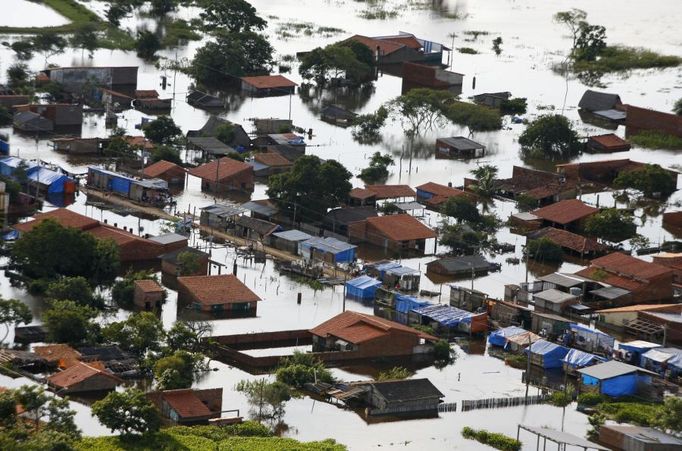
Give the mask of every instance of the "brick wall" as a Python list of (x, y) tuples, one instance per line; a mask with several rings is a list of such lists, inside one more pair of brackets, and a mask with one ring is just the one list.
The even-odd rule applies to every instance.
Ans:
[(654, 130), (675, 136), (682, 137), (682, 116), (678, 116), (674, 114), (655, 111), (630, 105), (626, 105), (627, 116), (626, 119), (626, 135), (634, 135), (645, 130)]

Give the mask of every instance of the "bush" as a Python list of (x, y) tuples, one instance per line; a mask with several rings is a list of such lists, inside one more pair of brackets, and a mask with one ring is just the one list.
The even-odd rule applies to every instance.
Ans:
[(677, 174), (673, 175), (669, 172), (658, 165), (654, 164), (648, 164), (643, 167), (632, 171), (622, 172), (618, 175), (614, 181), (614, 185), (619, 188), (633, 188), (643, 192), (647, 197), (661, 197), (665, 198), (669, 196), (676, 190), (677, 180)]
[(385, 371), (379, 372), (376, 378), (377, 382), (378, 381), (401, 380), (409, 378), (413, 373), (406, 368), (402, 367), (394, 367)]
[(500, 109), (501, 114), (506, 115), (521, 115), (526, 113), (527, 109), (527, 98), (511, 98), (507, 100), (503, 100), (501, 104)]
[(593, 61), (576, 61), (574, 64), (574, 71), (595, 71), (603, 73), (635, 69), (675, 67), (682, 64), (682, 58), (677, 56), (661, 55), (650, 50), (621, 46), (609, 46), (599, 51), (599, 57)]
[(548, 238), (542, 237), (543, 238), (531, 240), (528, 242), (526, 250), (530, 258), (540, 261), (554, 262), (563, 260), (563, 250), (560, 246)]
[(588, 235), (598, 237), (613, 242), (620, 242), (635, 236), (637, 228), (631, 213), (614, 208), (610, 208), (599, 212), (587, 218), (585, 225), (585, 231)]
[(472, 48), (468, 47), (461, 47), (456, 49), (459, 53), (466, 54), (470, 54), (475, 55), (473, 54), (478, 54), (480, 53), (476, 50)]
[(527, 369), (528, 359), (525, 354), (520, 354), (518, 355), (507, 355), (504, 360), (505, 364), (513, 368), (520, 369)]
[(283, 359), (276, 373), (277, 381), (297, 388), (302, 388), (305, 384), (317, 381), (319, 382), (332, 383), (334, 379), (330, 371), (324, 366), (323, 362), (311, 354), (295, 351), (293, 355)]
[(468, 427), (464, 427), (461, 432), (463, 437), (471, 440), (475, 440), (483, 444), (485, 444), (499, 450), (506, 451), (517, 451), (521, 449), (522, 443), (515, 439), (500, 433), (496, 433), (485, 430), (478, 430)]
[(572, 394), (568, 392), (564, 391), (556, 391), (551, 394), (549, 401), (550, 404), (557, 407), (565, 407), (570, 404), (573, 400)]
[(457, 124), (468, 127), (472, 131), (494, 131), (502, 128), (502, 121), (500, 115), (496, 110), (480, 105), (459, 101), (455, 101), (450, 104), (445, 114), (450, 121)]
[(660, 132), (653, 130), (648, 131), (643, 131), (629, 138), (631, 142), (642, 147), (654, 149), (679, 150), (682, 150), (682, 138)]
[(535, 158), (547, 158), (551, 160), (567, 159), (578, 154), (580, 149), (580, 145), (577, 134), (570, 122), (566, 117), (559, 115), (544, 115), (531, 122), (521, 135), (518, 141), (522, 148), (523, 153), (527, 156)]
[(604, 396), (598, 393), (582, 393), (577, 397), (578, 404), (586, 406), (595, 406), (605, 401), (606, 399)]

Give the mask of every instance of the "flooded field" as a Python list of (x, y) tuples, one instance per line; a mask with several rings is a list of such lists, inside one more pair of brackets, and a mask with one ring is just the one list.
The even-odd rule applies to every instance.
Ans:
[[(534, 0), (434, 0), (386, 1), (384, 8), (400, 11), (394, 19), (370, 20), (361, 17), (367, 3), (349, 0), (253, 0), (253, 5), (269, 23), (267, 32), (279, 58), (339, 40), (353, 34), (388, 35), (403, 31), (457, 48), (470, 46), (481, 53), (474, 55), (453, 52), (451, 70), (465, 74), (462, 98), (485, 92), (506, 91), (528, 99), (528, 119), (552, 111), (564, 112), (583, 136), (606, 131), (580, 121), (576, 106), (587, 86), (575, 78), (565, 78), (551, 69), (564, 60), (570, 44), (566, 29), (551, 20), (554, 13), (572, 8), (585, 9), (591, 22), (606, 26), (608, 43), (647, 48), (667, 54), (680, 55), (682, 36), (679, 32), (680, 0), (660, 0), (651, 8), (642, 8), (642, 1)], [(483, 164), (497, 165), (501, 177), (510, 177), (513, 165), (533, 165), (522, 160), (517, 141), (524, 125), (507, 123), (499, 132), (477, 133), (472, 137), (490, 150), (484, 159), (464, 161), (434, 159), (435, 138), (469, 134), (467, 129), (452, 125), (426, 132), (410, 156), (400, 123), (392, 123), (384, 130), (382, 143), (362, 146), (352, 139), (350, 131), (320, 121), (318, 112), (323, 102), (334, 102), (360, 113), (372, 112), (387, 101), (401, 94), (401, 78), (381, 72), (372, 88), (356, 92), (323, 91), (310, 97), (299, 92), (291, 97), (237, 98), (222, 116), (251, 130), (250, 117), (291, 117), (295, 125), (313, 131), (306, 153), (340, 161), (355, 175), (367, 165), (369, 157), (376, 151), (392, 153), (397, 163), (386, 183), (417, 185), (431, 181), (458, 186), (474, 167)], [(352, 412), (305, 397), (287, 402), (283, 434), (306, 441), (333, 437), (353, 450), (397, 448), (410, 450), (479, 449), (474, 443), (461, 439), (461, 427), (483, 428), (515, 436), (518, 423), (562, 428), (562, 409), (544, 405), (440, 414), (437, 419), (369, 424)], [(261, 265), (240, 260), (233, 248), (204, 241), (197, 235), (192, 238), (197, 247), (211, 249), (211, 258), (231, 268), (236, 259), (239, 278), (263, 299), (256, 318), (212, 320), (214, 335), (309, 328), (343, 311), (343, 287), (328, 287), (317, 291), (278, 274), (271, 259)], [(445, 396), (445, 402), (524, 395), (521, 372), (486, 354), (483, 343), (462, 343), (455, 363), (441, 370), (432, 367), (418, 370), (414, 377), (427, 377)], [(160, 69), (137, 58), (133, 52), (96, 50), (92, 59), (77, 49), (50, 58), (48, 63), (60, 66), (95, 65), (139, 65), (138, 89), (157, 89), (163, 98), (173, 97), (172, 117), (184, 132), (200, 128), (210, 115), (187, 104), (185, 97), (193, 81), (183, 73)], [(667, 112), (682, 94), (682, 69), (640, 70), (603, 76), (604, 91), (618, 93), (623, 102)], [(550, 266), (506, 263), (509, 257), (521, 258), (525, 238), (502, 227), (497, 240), (515, 245), (515, 252), (492, 257), (502, 270), (473, 280), (474, 288), (501, 299), (505, 284), (516, 283), (558, 270), (573, 272), (581, 267), (579, 261)], [(52, 162), (76, 173), (84, 173), (93, 161), (71, 159), (52, 150), (49, 136), (40, 139), (15, 133), (12, 128), (0, 128), (0, 132), (10, 135), (11, 155)], [(245, 397), (232, 389), (240, 380), (256, 377), (220, 362), (211, 362), (212, 370), (195, 385), (199, 388), (224, 387), (223, 407), (247, 414), (249, 407)], [(0, 19), (0, 25), (48, 26), (65, 24), (65, 19), (42, 5), (18, 0), (1, 0), (10, 12)], [(165, 224), (87, 204), (86, 196), (80, 193), (71, 209), (91, 217), (152, 234), (161, 232)], [(682, 167), (682, 153), (634, 147), (613, 157)], [(201, 192), (199, 179), (190, 176), (186, 189), (177, 198), (178, 210), (185, 211), (215, 203), (215, 197)], [(45, 303), (10, 284), (0, 272), (0, 297), (22, 299), (31, 307), (37, 324)], [(661, 227), (661, 216), (646, 215), (640, 222), (638, 232), (655, 244), (674, 237)], [(337, 35), (286, 35), (281, 31), (291, 22), (344, 29)], [(167, 327), (180, 318), (193, 318), (193, 313), (177, 306), (177, 293), (171, 289), (161, 317)], [(587, 416), (575, 411), (574, 405), (565, 409), (564, 430), (583, 437), (588, 427)], [(107, 136), (103, 115), (87, 114), (82, 130), (82, 137)], [(98, 435), (108, 432), (91, 417), (86, 407), (78, 405), (78, 421), (85, 434)], [(142, 133), (135, 127), (145, 115), (131, 109), (119, 115), (118, 125), (134, 136)], [(168, 61), (190, 60), (201, 42), (159, 52)], [(376, 368), (337, 368), (333, 374), (343, 380), (359, 380), (376, 373)], [(441, 302), (448, 303), (449, 287), (423, 275), (420, 288), (443, 293)], [(5, 71), (15, 60), (12, 50), (0, 45), (0, 83), (5, 81)], [(156, 27), (151, 18), (132, 16), (121, 23), (131, 30)], [(504, 220), (517, 209), (513, 202), (496, 201), (490, 210)], [(423, 271), (432, 257), (405, 259), (403, 264)], [(347, 299), (346, 309), (372, 313), (372, 307)], [(90, 0), (87, 5), (103, 17), (106, 2)], [(493, 37), (503, 37), (502, 54), (496, 56), (491, 48)], [(44, 69), (44, 58), (38, 56), (27, 62), (33, 71)], [(667, 209), (682, 205), (682, 191), (669, 198)], [(265, 184), (257, 184), (251, 199), (265, 199)], [(182, 9), (175, 14), (188, 20), (197, 14), (197, 9)], [(426, 212), (425, 222), (434, 227), (439, 221), (437, 213)], [(12, 387), (24, 381), (0, 377), (0, 385)], [(601, 206), (614, 203), (610, 193), (599, 193)], [(576, 161), (607, 159), (609, 155), (584, 155)], [(300, 84), (301, 79), (294, 64), (292, 72), (285, 75)], [(159, 75), (169, 76), (169, 87), (161, 89)], [(452, 282), (470, 288), (471, 279)], [(596, 195), (584, 196), (585, 202), (596, 203)], [(466, 31), (487, 32), (474, 39)], [(297, 293), (302, 293), (302, 305), (296, 305)], [(528, 436), (525, 449), (535, 449)], [(128, 315), (119, 312), (107, 322)], [(353, 179), (354, 186), (362, 186), (361, 180)], [(2, 36), (10, 42), (18, 36)], [(615, 133), (625, 136), (622, 126)]]

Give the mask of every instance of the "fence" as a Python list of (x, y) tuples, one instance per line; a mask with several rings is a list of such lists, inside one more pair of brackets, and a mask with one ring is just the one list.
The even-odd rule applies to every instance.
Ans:
[(457, 410), (457, 403), (443, 403), (438, 405), (438, 412), (456, 412)]
[(465, 412), (471, 410), (493, 408), (511, 407), (525, 405), (531, 405), (544, 403), (550, 397), (547, 395), (533, 395), (535, 396), (521, 397), (491, 398), (476, 400), (466, 400), (462, 401), (462, 411)]

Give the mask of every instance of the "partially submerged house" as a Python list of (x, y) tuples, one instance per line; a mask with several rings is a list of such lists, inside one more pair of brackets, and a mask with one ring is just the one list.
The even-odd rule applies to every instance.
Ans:
[(114, 172), (100, 167), (89, 166), (88, 169), (86, 182), (88, 187), (115, 194), (138, 203), (150, 205), (158, 207), (163, 207), (167, 205), (171, 198), (168, 188), (168, 182), (158, 178), (138, 180), (121, 173)]
[(408, 317), (411, 324), (416, 324), (430, 327), (440, 336), (449, 337), (454, 334), (478, 334), (488, 332), (488, 316), (487, 312), (474, 313), (444, 304), (428, 304), (413, 308), (408, 313)]
[(454, 284), (450, 284), (450, 290), (449, 305), (472, 312), (480, 311), (486, 309), (487, 309), (487, 294), (480, 291), (459, 286)]
[(488, 273), (489, 272), (499, 270), (500, 266), (494, 263), (488, 262), (482, 255), (473, 255), (471, 256), (445, 257), (432, 261), (427, 264), (427, 272), (444, 276), (453, 277), (469, 277)]
[(583, 95), (578, 105), (580, 109), (589, 113), (603, 120), (617, 122), (621, 122), (625, 120), (626, 116), (625, 108), (619, 96), (616, 94), (605, 93), (587, 89)]
[(536, 310), (542, 312), (548, 312), (560, 314), (567, 310), (570, 305), (577, 304), (579, 303), (579, 297), (556, 289), (550, 289), (534, 294), (533, 297), (535, 304)]
[(327, 105), (321, 109), (320, 114), (323, 121), (336, 125), (345, 127), (350, 126), (357, 115), (356, 113), (347, 110), (337, 105)]
[(602, 324), (612, 328), (623, 329), (627, 324), (637, 320), (639, 312), (653, 311), (654, 312), (677, 313), (682, 313), (682, 304), (638, 304), (627, 306), (596, 310), (595, 312), (598, 316), (598, 324)]
[(277, 249), (283, 250), (295, 255), (298, 255), (299, 249), (301, 243), (314, 237), (300, 230), (288, 230), (286, 231), (273, 232), (270, 239), (270, 244)]
[(191, 130), (187, 132), (187, 138), (206, 137), (211, 137), (215, 138), (221, 130), (221, 128), (230, 128), (231, 139), (226, 144), (238, 152), (249, 149), (251, 146), (251, 139), (249, 135), (240, 124), (233, 123), (227, 120), (214, 115), (211, 115), (200, 129), (196, 130)]
[(262, 76), (255, 76), (241, 77), (241, 90), (255, 96), (276, 96), (294, 94), (297, 84), (282, 75), (264, 75)]
[(202, 160), (213, 158), (224, 157), (231, 154), (239, 154), (237, 150), (221, 141), (215, 137), (211, 136), (191, 136), (187, 138), (187, 145), (188, 149), (193, 150), (200, 151)]
[(210, 419), (221, 417), (222, 408), (223, 388), (205, 389), (189, 389), (181, 389), (157, 391), (149, 393), (146, 396), (159, 410), (164, 418), (169, 419), (172, 423), (180, 425), (187, 425), (208, 424)]
[(388, 415), (401, 415), (438, 416), (438, 407), (444, 396), (427, 378), (416, 379), (385, 381), (368, 383), (367, 401), (368, 405), (367, 414), (371, 416)]
[(323, 227), (328, 230), (341, 235), (348, 236), (348, 228), (350, 224), (370, 218), (378, 216), (377, 210), (371, 206), (363, 206), (361, 207), (344, 207), (332, 209), (327, 212), (323, 220)]
[(626, 105), (627, 117), (625, 122), (626, 126), (626, 136), (632, 136), (638, 134), (644, 131), (653, 131), (680, 138), (682, 138), (682, 117), (675, 114), (636, 107), (631, 105)]
[(164, 289), (156, 280), (148, 279), (134, 280), (133, 299), (134, 305), (145, 310), (153, 310), (160, 309), (166, 297), (166, 293)]
[(69, 91), (78, 93), (82, 92), (83, 87), (88, 85), (102, 87), (131, 94), (135, 91), (137, 86), (138, 66), (96, 66), (92, 67), (84, 66), (77, 67), (61, 67), (45, 69), (43, 72), (48, 76), (51, 81), (58, 83)]
[(444, 185), (433, 182), (429, 182), (416, 187), (416, 197), (417, 201), (433, 209), (439, 209), (450, 197), (465, 197), (469, 199), (473, 196), (472, 195), (460, 189), (454, 188), (450, 185)]
[(48, 119), (40, 115), (40, 114), (29, 111), (21, 111), (15, 113), (13, 117), (13, 125), (15, 129), (26, 132), (36, 132), (40, 133), (51, 132), (54, 130), (54, 124)]
[(81, 356), (79, 352), (67, 344), (47, 344), (49, 345), (34, 346), (33, 352), (43, 358), (49, 363), (62, 369), (65, 369), (77, 364)]
[(539, 340), (531, 344), (526, 350), (525, 350), (532, 365), (535, 365), (545, 369), (553, 369), (562, 368), (563, 364), (562, 360), (568, 353), (569, 349), (560, 345), (544, 340)]
[(580, 392), (594, 392), (613, 397), (633, 396), (637, 394), (641, 386), (651, 384), (652, 376), (657, 376), (653, 372), (615, 360), (610, 361), (598, 364), (577, 370), (580, 375)]
[(31, 104), (14, 106), (17, 114), (23, 112), (31, 112), (37, 114), (50, 121), (54, 128), (66, 127), (80, 128), (83, 122), (83, 105), (66, 104), (62, 103), (54, 103), (52, 104)]
[(257, 312), (257, 305), (262, 299), (241, 282), (235, 275), (226, 275), (200, 276), (188, 276), (178, 277), (178, 290), (180, 299), (189, 304), (196, 310), (213, 313), (229, 313), (241, 316), (255, 316)]
[(158, 179), (164, 180), (170, 185), (184, 185), (186, 176), (186, 171), (183, 167), (168, 161), (162, 160), (151, 164), (143, 169), (142, 174), (145, 178)]
[(189, 170), (190, 174), (202, 179), (201, 186), (202, 190), (212, 192), (238, 191), (247, 192), (253, 191), (254, 187), (254, 170), (249, 164), (225, 157), (210, 162)]
[(591, 256), (597, 256), (607, 252), (607, 247), (599, 242), (594, 238), (589, 238), (566, 230), (553, 227), (547, 227), (534, 231), (527, 235), (528, 240), (535, 240), (543, 238), (547, 239), (559, 246), (564, 250), (582, 256), (580, 257)]
[(534, 216), (538, 218), (543, 225), (558, 228), (572, 230), (579, 230), (583, 228), (585, 219), (599, 212), (598, 208), (590, 206), (577, 199), (567, 199), (529, 212)]
[(438, 138), (436, 141), (436, 158), (461, 158), (465, 159), (474, 158), (480, 158), (485, 156), (486, 146), (462, 136), (456, 136), (458, 137)]
[(612, 133), (611, 134), (607, 134), (592, 136), (588, 138), (585, 147), (586, 151), (593, 153), (610, 153), (630, 150), (632, 144)]
[[(186, 275), (193, 275), (200, 276), (207, 275), (210, 258), (209, 254), (192, 247), (185, 247), (185, 248), (173, 250), (160, 256), (162, 273), (173, 276)], [(184, 266), (184, 260), (185, 256), (182, 254), (191, 254), (196, 262), (196, 269), (192, 271)]]
[(407, 62), (419, 62), (438, 65), (442, 63), (443, 55), (443, 51), (450, 51), (450, 49), (439, 43), (433, 42), (418, 38), (412, 34), (401, 32), (397, 35), (369, 37), (360, 35), (355, 35), (346, 40), (362, 43), (368, 47), (374, 54), (377, 64), (381, 65), (400, 64)]
[(299, 249), (298, 253), (302, 256), (305, 261), (317, 261), (327, 263), (332, 265), (341, 264), (348, 264), (356, 261), (356, 252), (357, 246), (351, 244), (332, 237), (314, 237), (299, 243)]
[[(613, 160), (606, 160), (561, 164), (556, 166), (558, 173), (566, 178), (569, 183), (578, 184), (591, 184), (597, 187), (604, 186), (611, 186), (616, 178), (622, 173), (642, 169), (646, 167), (646, 163), (639, 162), (628, 159), (615, 159)], [(666, 169), (675, 179), (678, 175), (678, 172)]]
[(495, 181), (496, 194), (513, 199), (518, 199), (522, 196), (536, 201), (538, 206), (543, 206), (560, 200), (574, 198), (576, 193), (575, 185), (566, 183), (566, 178), (562, 175), (555, 172), (544, 171), (518, 166), (514, 166), (512, 172), (512, 177), (507, 179), (499, 179)]
[(599, 427), (599, 437), (598, 442), (603, 445), (607, 446), (611, 449), (622, 451), (670, 451), (682, 449), (682, 439), (666, 433), (654, 428), (623, 424), (605, 424)]
[(238, 205), (229, 203), (225, 203), (221, 204), (215, 204), (200, 208), (200, 225), (207, 226), (219, 230), (224, 231), (230, 228), (234, 228), (234, 224), (237, 218), (241, 216), (245, 211), (245, 209)]
[(288, 171), (292, 168), (293, 163), (278, 152), (259, 152), (254, 154), (252, 158), (248, 163), (253, 166), (255, 177), (266, 177)]
[(421, 253), (427, 252), (427, 240), (436, 239), (437, 233), (412, 216), (403, 214), (385, 216), (371, 217), (364, 220), (349, 224), (348, 229), (351, 241), (368, 242), (392, 251), (415, 251)]
[(509, 92), (493, 92), (489, 93), (483, 93), (472, 96), (475, 103), (489, 107), (498, 109), (502, 106), (503, 102), (508, 101), (513, 95)]
[(374, 299), (377, 289), (382, 285), (381, 281), (366, 275), (362, 275), (350, 280), (345, 283), (345, 291), (347, 297), (362, 300), (370, 300)]
[(114, 390), (122, 380), (116, 376), (101, 368), (100, 365), (79, 362), (62, 371), (52, 375), (47, 378), (47, 383), (50, 388), (60, 395), (79, 393), (96, 392)]
[(186, 100), (188, 104), (196, 108), (207, 109), (207, 110), (224, 109), (226, 105), (226, 102), (218, 97), (209, 94), (195, 89), (189, 91), (186, 96)]
[(405, 62), (402, 66), (402, 88), (401, 92), (404, 94), (408, 92), (412, 89), (420, 88), (424, 88), (449, 91), (456, 95), (461, 95), (464, 75), (463, 74), (447, 70), (440, 66), (423, 64), (410, 62)]
[(234, 222), (234, 235), (255, 241), (262, 242), (268, 239), (272, 233), (282, 230), (280, 225), (271, 222), (246, 216), (238, 216)]

